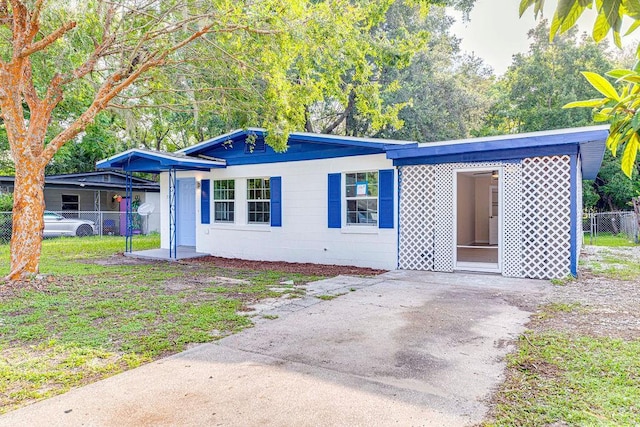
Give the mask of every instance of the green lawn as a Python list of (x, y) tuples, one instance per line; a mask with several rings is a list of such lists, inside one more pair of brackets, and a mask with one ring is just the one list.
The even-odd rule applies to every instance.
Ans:
[[(585, 303), (551, 303), (540, 307), (529, 326), (529, 330), (518, 339), (516, 352), (508, 358), (507, 379), (496, 395), (493, 417), (485, 426), (539, 426), (543, 425), (566, 426), (640, 426), (640, 339), (620, 339), (620, 331), (633, 331), (639, 314), (626, 307), (608, 317), (612, 298), (626, 297), (631, 292), (640, 293), (640, 263), (627, 250), (611, 248), (598, 250), (597, 256), (581, 263), (583, 277), (562, 285), (573, 286), (581, 293), (590, 292), (592, 296), (585, 298)], [(606, 308), (602, 312), (598, 311), (601, 304)]]
[(640, 422), (640, 341), (626, 341), (619, 339), (572, 334), (554, 331), (546, 332), (529, 331), (518, 341), (518, 351), (509, 358), (510, 374), (499, 394), (495, 421), (485, 424), (491, 426), (524, 426), (559, 425), (594, 426), (637, 426)]
[(611, 233), (600, 233), (596, 235), (592, 240), (589, 234), (585, 232), (584, 237), (584, 244), (591, 244), (595, 246), (622, 247), (634, 246), (638, 245), (633, 241), (629, 239), (625, 236), (621, 234), (614, 235)]
[[(40, 271), (45, 275), (45, 289), (4, 292), (0, 283), (0, 414), (35, 400), (51, 396), (186, 348), (191, 344), (209, 342), (252, 325), (251, 318), (245, 315), (247, 305), (264, 298), (280, 296), (297, 297), (305, 292), (298, 286), (321, 277), (273, 271), (250, 271), (218, 268), (210, 263), (179, 263), (153, 262), (133, 264), (119, 264), (123, 258), (112, 256), (125, 248), (122, 237), (93, 237), (44, 240)], [(157, 236), (135, 236), (133, 249), (146, 249), (160, 246)], [(0, 277), (8, 274), (9, 248), (3, 244), (0, 248)], [(284, 280), (293, 280), (296, 285), (280, 285)]]

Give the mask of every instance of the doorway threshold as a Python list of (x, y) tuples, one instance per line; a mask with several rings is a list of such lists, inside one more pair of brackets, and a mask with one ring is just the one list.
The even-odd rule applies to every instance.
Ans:
[(469, 262), (457, 262), (455, 266), (456, 271), (484, 272), (491, 273), (502, 273), (499, 264), (495, 263)]

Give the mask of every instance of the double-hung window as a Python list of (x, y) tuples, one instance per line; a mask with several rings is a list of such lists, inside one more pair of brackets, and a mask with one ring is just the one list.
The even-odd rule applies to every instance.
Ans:
[(378, 222), (378, 171), (370, 171), (368, 172), (346, 173), (345, 178), (346, 212), (346, 225), (360, 225), (377, 226)]
[(214, 180), (214, 222), (233, 223), (235, 219), (235, 180)]
[(270, 191), (270, 182), (269, 178), (252, 178), (247, 180), (247, 196), (248, 218), (248, 223), (261, 224), (270, 224), (270, 213), (271, 205), (270, 200), (271, 196)]

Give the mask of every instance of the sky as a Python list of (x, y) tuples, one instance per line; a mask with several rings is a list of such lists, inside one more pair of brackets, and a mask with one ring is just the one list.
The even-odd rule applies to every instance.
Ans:
[[(512, 55), (528, 51), (529, 41), (526, 33), (537, 24), (534, 19), (533, 9), (527, 10), (522, 18), (518, 17), (519, 0), (477, 0), (470, 16), (470, 22), (462, 22), (461, 15), (456, 13), (450, 13), (457, 21), (452, 28), (452, 33), (462, 39), (461, 46), (462, 50), (468, 53), (474, 53), (492, 67), (497, 75), (503, 74), (511, 63)], [(578, 23), (581, 31), (590, 31), (595, 19), (595, 14), (587, 10)], [(557, 5), (557, 1), (551, 0), (545, 2), (544, 16), (550, 19)], [(628, 43), (623, 38), (623, 46)]]

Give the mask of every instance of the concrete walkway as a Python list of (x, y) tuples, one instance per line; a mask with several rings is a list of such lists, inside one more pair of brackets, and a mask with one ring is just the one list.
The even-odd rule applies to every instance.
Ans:
[(512, 349), (511, 340), (521, 333), (530, 314), (527, 310), (543, 299), (550, 288), (547, 282), (504, 278), (500, 276), (393, 271), (373, 279), (340, 277), (310, 284), (309, 294), (343, 294), (328, 302), (311, 295), (286, 305), (278, 301), (257, 308), (264, 314), (279, 315), (275, 320), (262, 320), (253, 328), (211, 344), (201, 345), (179, 354), (7, 414), (0, 418), (0, 426), (198, 426), (205, 425), (238, 426), (386, 425), (421, 426), (472, 425), (482, 420), (487, 410), (487, 398), (502, 379), (505, 354)]
[(169, 261), (204, 257), (210, 254), (196, 252), (195, 247), (187, 246), (178, 246), (176, 250), (175, 258), (171, 258), (169, 249), (158, 248), (154, 249), (142, 250), (130, 252), (125, 252), (123, 256), (134, 258), (158, 260), (165, 260)]

